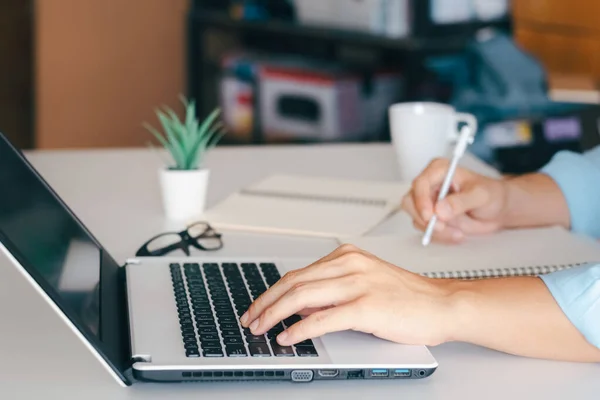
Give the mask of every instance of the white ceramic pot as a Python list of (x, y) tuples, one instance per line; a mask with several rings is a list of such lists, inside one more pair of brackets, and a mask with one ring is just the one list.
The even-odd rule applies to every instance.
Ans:
[(170, 170), (164, 169), (160, 171), (160, 182), (161, 186), (164, 210), (167, 218), (171, 220), (190, 222), (194, 219), (199, 217), (204, 213), (209, 179), (209, 169), (187, 170)]

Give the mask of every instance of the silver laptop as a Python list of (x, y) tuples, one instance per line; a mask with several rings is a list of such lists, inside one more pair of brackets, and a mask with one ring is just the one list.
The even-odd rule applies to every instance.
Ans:
[(124, 386), (140, 381), (166, 382), (181, 381), (282, 381), (307, 382), (318, 380), (376, 379), (420, 379), (430, 376), (438, 365), (426, 347), (400, 345), (357, 332), (340, 332), (309, 340), (290, 347), (279, 346), (274, 340), (276, 335), (299, 320), (298, 316), (290, 316), (263, 336), (254, 336), (237, 322), (251, 302), (291, 268), (284, 260), (193, 258), (133, 258), (124, 265), (118, 265), (107, 252), (18, 151), (0, 133), (0, 249), (117, 381)]

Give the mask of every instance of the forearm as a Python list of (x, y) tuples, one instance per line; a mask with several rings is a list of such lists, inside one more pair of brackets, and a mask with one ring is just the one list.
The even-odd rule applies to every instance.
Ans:
[(455, 322), (448, 335), (449, 340), (468, 342), (516, 355), (540, 358), (582, 362), (600, 362), (600, 349), (590, 344), (580, 332), (575, 328), (564, 314), (540, 278), (524, 277), (474, 281), (456, 281), (452, 283), (452, 315)]
[(508, 178), (504, 181), (506, 189), (505, 210), (502, 223), (504, 228), (516, 228), (558, 225), (570, 229), (570, 218), (569, 209), (565, 198), (559, 187), (552, 178), (544, 174), (530, 174), (514, 178)]

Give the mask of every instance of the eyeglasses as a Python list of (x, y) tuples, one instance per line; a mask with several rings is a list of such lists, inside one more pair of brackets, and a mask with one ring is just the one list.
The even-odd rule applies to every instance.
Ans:
[(178, 232), (169, 232), (158, 235), (148, 241), (137, 251), (136, 256), (141, 257), (150, 257), (163, 256), (169, 253), (178, 250), (182, 250), (188, 257), (190, 254), (190, 246), (205, 251), (215, 251), (223, 248), (222, 235), (218, 233), (206, 222), (199, 222), (191, 225), (185, 230)]

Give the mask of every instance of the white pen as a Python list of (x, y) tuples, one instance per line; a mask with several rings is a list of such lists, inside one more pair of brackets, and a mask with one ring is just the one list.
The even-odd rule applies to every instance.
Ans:
[[(469, 126), (465, 125), (461, 130), (456, 146), (453, 153), (453, 157), (449, 168), (439, 193), (436, 204), (445, 198), (448, 193), (453, 178), (460, 159), (464, 154), (468, 145), (473, 143), (474, 137)], [(437, 221), (437, 216), (434, 214), (430, 220), (422, 240), (422, 245), (425, 246), (429, 245), (433, 234), (435, 225)]]

